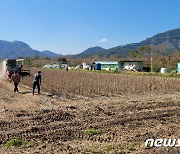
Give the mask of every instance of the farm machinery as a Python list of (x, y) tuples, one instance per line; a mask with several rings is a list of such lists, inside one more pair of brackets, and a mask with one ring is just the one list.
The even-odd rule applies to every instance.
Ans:
[(3, 61), (3, 71), (5, 72), (5, 76), (9, 81), (11, 77), (14, 72), (15, 71), (19, 72), (17, 73), (22, 77), (27, 76), (29, 75), (30, 77), (30, 70), (22, 70), (24, 62), (24, 59), (7, 59)]

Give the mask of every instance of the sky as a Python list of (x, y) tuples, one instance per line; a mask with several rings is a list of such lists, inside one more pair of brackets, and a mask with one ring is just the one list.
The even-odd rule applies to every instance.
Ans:
[(0, 0), (0, 40), (13, 41), (17, 40), (27, 43), (31, 48), (42, 51), (47, 50), (67, 55), (68, 54), (76, 54), (81, 52), (90, 47), (100, 46), (106, 49), (113, 47), (130, 43), (137, 43), (147, 38), (159, 33), (178, 28), (180, 28), (180, 13), (179, 8), (180, 4), (180, 0)]

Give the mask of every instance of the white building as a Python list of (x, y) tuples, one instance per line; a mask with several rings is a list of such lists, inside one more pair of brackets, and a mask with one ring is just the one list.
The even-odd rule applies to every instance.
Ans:
[(141, 61), (122, 61), (120, 62), (122, 66), (121, 68), (123, 68), (123, 70), (132, 71), (143, 71), (143, 62)]

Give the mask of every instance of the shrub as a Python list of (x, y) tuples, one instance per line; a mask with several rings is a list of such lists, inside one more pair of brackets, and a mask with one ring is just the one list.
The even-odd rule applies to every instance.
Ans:
[(5, 146), (8, 147), (17, 147), (24, 146), (28, 146), (32, 144), (33, 143), (29, 141), (25, 141), (17, 138), (14, 138), (6, 142)]
[(90, 129), (85, 132), (89, 135), (95, 135), (100, 134), (104, 131), (97, 129)]

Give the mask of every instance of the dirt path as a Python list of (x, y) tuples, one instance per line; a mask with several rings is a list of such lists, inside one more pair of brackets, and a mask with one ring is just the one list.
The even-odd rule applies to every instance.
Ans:
[[(178, 148), (154, 148), (146, 149), (144, 146), (144, 141), (148, 138), (180, 138), (180, 93), (159, 95), (154, 94), (144, 95), (131, 95), (114, 97), (85, 98), (77, 100), (68, 100), (61, 98), (48, 97), (44, 94), (40, 95), (31, 95), (31, 89), (20, 86), (20, 93), (16, 94), (13, 93), (13, 85), (4, 80), (0, 80), (0, 145), (1, 143), (0, 153), (66, 153), (179, 153), (180, 151)], [(15, 137), (24, 140), (33, 142), (27, 147), (23, 147), (5, 148), (3, 144)]]

